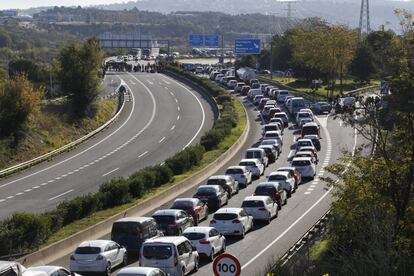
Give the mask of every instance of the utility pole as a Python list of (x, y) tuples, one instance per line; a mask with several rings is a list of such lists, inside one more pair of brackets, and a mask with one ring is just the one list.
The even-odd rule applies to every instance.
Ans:
[(359, 39), (362, 40), (364, 36), (365, 35), (370, 33), (370, 17), (369, 4), (369, 0), (361, 0), (360, 18), (359, 23)]

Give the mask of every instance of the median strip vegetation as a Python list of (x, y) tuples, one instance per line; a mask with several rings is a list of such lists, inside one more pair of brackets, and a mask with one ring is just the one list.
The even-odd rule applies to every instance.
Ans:
[(233, 145), (240, 137), (246, 126), (246, 115), (241, 103), (226, 93), (222, 88), (184, 72), (177, 68), (172, 67), (168, 69), (186, 77), (204, 87), (217, 102), (221, 110), (221, 116), (215, 123), (212, 129), (201, 138), (200, 144), (190, 146), (167, 159), (163, 165), (150, 166), (142, 169), (125, 178), (116, 178), (102, 184), (97, 193), (84, 195), (62, 202), (54, 209), (40, 214), (22, 213), (15, 213), (10, 217), (0, 222), (0, 256), (32, 251), (60, 240), (129, 208), (181, 181), (191, 175), (207, 166)]

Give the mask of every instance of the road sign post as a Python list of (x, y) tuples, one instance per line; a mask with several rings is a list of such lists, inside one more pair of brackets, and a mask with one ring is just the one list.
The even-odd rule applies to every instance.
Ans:
[(219, 47), (219, 36), (217, 35), (196, 34), (195, 34), (191, 34), (188, 38), (188, 42), (189, 46), (194, 47), (204, 47), (215, 48)]
[(236, 39), (235, 42), (235, 54), (238, 55), (248, 55), (253, 54), (251, 55), (256, 55), (260, 54), (260, 46), (261, 44), (260, 39)]
[(213, 269), (215, 276), (240, 276), (241, 272), (241, 265), (237, 258), (234, 256), (230, 254), (224, 253), (215, 258), (213, 264)]

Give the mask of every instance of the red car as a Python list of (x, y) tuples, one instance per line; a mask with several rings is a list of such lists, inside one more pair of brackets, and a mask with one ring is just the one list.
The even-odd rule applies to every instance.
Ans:
[(298, 185), (302, 182), (302, 178), (301, 174), (296, 168), (292, 167), (282, 167), (276, 170), (279, 171), (285, 171), (289, 172), (289, 176), (293, 176), (295, 180), (295, 189), (297, 189)]
[(171, 209), (178, 209), (183, 210), (189, 215), (193, 217), (195, 226), (196, 225), (198, 225), (199, 221), (204, 220), (202, 219), (207, 219), (208, 215), (208, 208), (206, 204), (201, 201), (197, 198), (179, 198), (174, 201), (174, 202), (170, 208)]

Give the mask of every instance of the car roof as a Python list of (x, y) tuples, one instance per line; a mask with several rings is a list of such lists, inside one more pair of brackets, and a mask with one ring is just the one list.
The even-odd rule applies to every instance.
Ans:
[(318, 125), (314, 122), (310, 122), (308, 123), (307, 123), (303, 126), (313, 126), (317, 127)]
[(203, 188), (209, 189), (214, 188), (212, 189), (218, 190), (220, 189), (220, 185), (200, 185), (197, 190), (201, 189), (201, 188), (205, 189)]
[(199, 200), (196, 198), (178, 198), (173, 201), (175, 202), (186, 202), (190, 201), (194, 203), (195, 203)]
[(114, 223), (119, 222), (136, 222), (140, 223), (152, 220), (154, 219), (150, 217), (126, 217), (115, 221)]
[(140, 274), (147, 274), (153, 272), (153, 271), (158, 269), (159, 268), (147, 267), (125, 267), (121, 269), (117, 272), (117, 276), (119, 274), (129, 274), (133, 275)]
[(194, 227), (189, 227), (186, 229), (185, 229), (183, 233), (201, 233), (208, 234), (210, 230), (214, 229), (214, 227), (204, 226), (192, 226)]
[(300, 138), (302, 139), (298, 139), (297, 142), (302, 142), (300, 141), (307, 142), (311, 142), (312, 144), (312, 140), (307, 138)]
[(241, 208), (221, 208), (215, 212), (215, 214), (230, 213), (238, 213), (242, 210), (244, 209)]
[(261, 148), (265, 148), (274, 149), (274, 146), (272, 145), (262, 145), (258, 146)]
[(231, 166), (226, 169), (239, 169), (246, 170), (246, 167), (244, 166)]
[(316, 149), (312, 146), (304, 146), (300, 148), (300, 151), (306, 151), (307, 150), (312, 151)]
[(22, 267), (23, 270), (25, 270), (25, 267), (22, 265), (16, 262), (12, 261), (4, 261), (0, 260), (0, 272), (2, 272), (12, 266), (18, 266)]
[(277, 115), (282, 114), (286, 116), (288, 115), (284, 112), (278, 112), (274, 114)]
[(272, 134), (277, 133), (278, 134), (281, 132), (272, 130), (270, 131), (266, 131), (265, 134)]
[(289, 172), (285, 171), (274, 171), (270, 173), (269, 176), (274, 175), (283, 175), (288, 176), (289, 174)]
[(174, 215), (175, 215), (180, 212), (182, 212), (182, 210), (174, 209), (164, 209), (162, 210), (158, 210), (155, 212), (154, 212), (153, 216)]
[(251, 158), (249, 159), (243, 159), (239, 162), (253, 162), (258, 163), (261, 161), (259, 159)]
[(257, 148), (250, 148), (246, 150), (246, 152), (249, 151), (257, 151), (255, 150), (263, 151), (263, 149), (259, 148), (255, 147)]
[(311, 157), (294, 157), (292, 161), (292, 162), (295, 161), (311, 161)]
[(318, 139), (319, 141), (319, 139), (318, 135), (314, 134), (311, 134), (303, 136), (303, 139), (312, 139), (310, 140), (314, 139)]
[(261, 186), (273, 186), (277, 184), (278, 186), (279, 184), (279, 182), (277, 181), (269, 181), (267, 182), (263, 182), (259, 183), (256, 187)]
[(49, 275), (53, 273), (55, 271), (61, 269), (63, 269), (63, 267), (57, 266), (48, 266), (44, 265), (46, 266), (35, 266), (27, 268), (27, 270), (32, 271), (38, 271), (45, 272)]
[(294, 167), (281, 167), (277, 169), (277, 171), (288, 170), (296, 170), (296, 168)]
[(163, 237), (158, 237), (150, 239), (149, 239), (143, 243), (145, 244), (152, 243), (172, 243), (177, 244), (187, 240), (189, 240), (183, 236), (161, 236)]
[(270, 197), (268, 196), (249, 196), (245, 197), (243, 201), (254, 200), (260, 200), (265, 201)]
[(211, 176), (207, 179), (224, 179), (228, 180), (231, 179), (231, 176), (227, 175), (215, 175)]
[(77, 247), (98, 247), (102, 249), (107, 245), (110, 243), (114, 242), (110, 240), (90, 240), (88, 241), (84, 241)]

